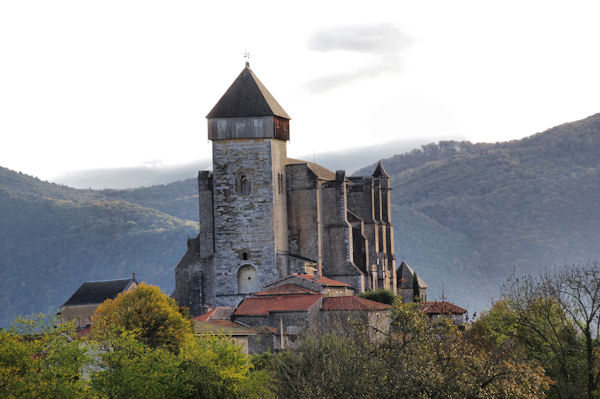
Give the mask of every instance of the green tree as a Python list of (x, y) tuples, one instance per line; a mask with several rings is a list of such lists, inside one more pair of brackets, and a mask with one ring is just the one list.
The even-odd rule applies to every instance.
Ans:
[(508, 356), (502, 352), (490, 351), (469, 341), (450, 319), (441, 318), (432, 323), (419, 309), (418, 303), (402, 304), (398, 299), (394, 305), (391, 330), (384, 333), (385, 339), (372, 340), (367, 325), (358, 325), (358, 334), (328, 335), (320, 338), (308, 337), (303, 339), (296, 350), (282, 352), (272, 356), (266, 361), (276, 378), (279, 397), (290, 398), (379, 398), (383, 397), (398, 398), (516, 398), (531, 399), (544, 397), (550, 382), (540, 367), (533, 362), (527, 362)]
[[(559, 392), (559, 396), (569, 395), (579, 389), (581, 385), (585, 385), (585, 396), (590, 399), (599, 393), (599, 378), (596, 371), (599, 367), (597, 357), (598, 343), (593, 331), (600, 323), (600, 264), (596, 261), (589, 264), (566, 266), (556, 273), (547, 273), (534, 277), (512, 278), (507, 285), (504, 295), (516, 314), (518, 323), (527, 329), (534, 336), (554, 351), (564, 376), (563, 386), (557, 385), (557, 389), (566, 391), (564, 395)], [(579, 338), (583, 352), (583, 358), (578, 357), (576, 340)], [(586, 384), (580, 384), (579, 375), (586, 375)], [(584, 365), (583, 373), (579, 366), (579, 358)], [(574, 328), (579, 335), (575, 338), (571, 332)]]
[(382, 303), (391, 305), (393, 303), (395, 296), (392, 291), (384, 289), (379, 289), (375, 290), (370, 290), (359, 294), (358, 296), (366, 299), (371, 300)]
[(253, 370), (249, 356), (242, 353), (240, 348), (225, 337), (201, 336), (186, 342), (179, 355), (181, 363), (182, 376), (190, 388), (190, 398), (232, 399), (241, 398), (273, 398), (271, 378), (266, 370)]
[(137, 339), (134, 333), (124, 332), (118, 335), (109, 335), (97, 346), (96, 371), (91, 377), (91, 385), (95, 393), (107, 398), (184, 398), (190, 397), (191, 388), (182, 376), (181, 363), (177, 355), (161, 347), (151, 348)]
[(86, 367), (90, 361), (85, 348), (77, 338), (72, 325), (59, 325), (55, 323), (46, 324), (40, 317), (36, 319), (18, 320), (15, 326), (10, 331), (0, 330), (0, 397), (7, 398), (83, 398), (90, 397), (89, 387), (83, 377)]
[(418, 277), (416, 272), (414, 272), (413, 277), (412, 283), (413, 299), (414, 302), (420, 302), (420, 288), (418, 280)]
[(99, 306), (93, 317), (93, 332), (96, 337), (102, 338), (111, 335), (117, 335), (122, 331), (136, 331), (135, 337), (152, 348), (165, 348), (176, 353), (187, 338), (191, 337), (191, 322), (182, 316), (175, 301), (160, 291), (158, 287), (141, 283), (138, 287), (131, 291), (121, 294), (117, 298), (108, 300)]

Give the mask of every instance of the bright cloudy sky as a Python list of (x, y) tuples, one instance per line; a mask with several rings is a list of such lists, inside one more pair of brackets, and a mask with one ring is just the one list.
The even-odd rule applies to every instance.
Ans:
[(184, 163), (211, 156), (207, 137), (205, 116), (243, 68), (245, 48), (251, 52), (251, 68), (292, 117), (289, 153), (296, 156), (416, 137), (455, 137), (478, 141), (500, 141), (523, 137), (553, 126), (600, 112), (600, 3), (593, 1), (359, 1), (275, 2), (249, 1), (47, 1), (0, 1), (0, 165), (48, 180), (67, 171), (95, 168)]

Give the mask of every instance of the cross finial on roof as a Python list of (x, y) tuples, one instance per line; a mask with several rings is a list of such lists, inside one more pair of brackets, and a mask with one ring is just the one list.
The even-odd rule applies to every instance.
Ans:
[(249, 64), (250, 54), (248, 50), (245, 50), (244, 53), (244, 57), (246, 61), (245, 60), (246, 67), (249, 67)]

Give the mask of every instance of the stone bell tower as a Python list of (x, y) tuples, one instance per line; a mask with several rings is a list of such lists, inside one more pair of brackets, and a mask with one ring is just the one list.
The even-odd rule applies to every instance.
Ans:
[(286, 254), (288, 249), (285, 177), (286, 147), (289, 136), (289, 116), (259, 80), (247, 65), (207, 116), (208, 124), (208, 137), (212, 142), (213, 171), (212, 176), (213, 196), (214, 260), (214, 279), (215, 305), (220, 306), (236, 306), (246, 293), (258, 291), (265, 284), (287, 274)]

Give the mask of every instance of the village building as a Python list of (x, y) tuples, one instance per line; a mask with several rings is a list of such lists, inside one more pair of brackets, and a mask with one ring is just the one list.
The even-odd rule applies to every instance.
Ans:
[(418, 296), (419, 302), (428, 302), (427, 292), (428, 286), (422, 278), (416, 274), (414, 270), (403, 260), (397, 270), (397, 294), (402, 297), (403, 302), (414, 302), (414, 279), (416, 275), (419, 291)]
[(287, 142), (290, 136), (290, 117), (255, 75), (248, 64), (208, 114), (208, 137), (212, 142), (213, 164), (212, 171), (200, 171), (198, 175), (199, 205), (199, 236), (188, 240), (188, 250), (175, 269), (175, 289), (172, 295), (180, 305), (187, 306), (193, 315), (199, 315), (213, 307), (226, 306), (235, 307), (245, 298), (257, 293), (261, 287), (289, 276), (296, 282), (303, 275), (326, 277), (345, 285), (336, 287), (329, 285), (325, 290), (345, 295), (383, 287), (396, 293), (397, 285), (390, 203), (390, 177), (380, 163), (371, 176), (350, 177), (342, 170), (334, 172), (314, 163), (287, 157)]
[(466, 322), (467, 310), (447, 301), (436, 301), (432, 302), (425, 302), (421, 303), (421, 311), (427, 315), (433, 322), (440, 317), (449, 317), (458, 327), (464, 327)]
[(133, 273), (132, 278), (126, 279), (96, 281), (84, 282), (60, 308), (61, 323), (73, 322), (78, 330), (91, 326), (92, 317), (98, 306), (108, 299), (114, 299), (120, 294), (133, 290), (139, 285)]

